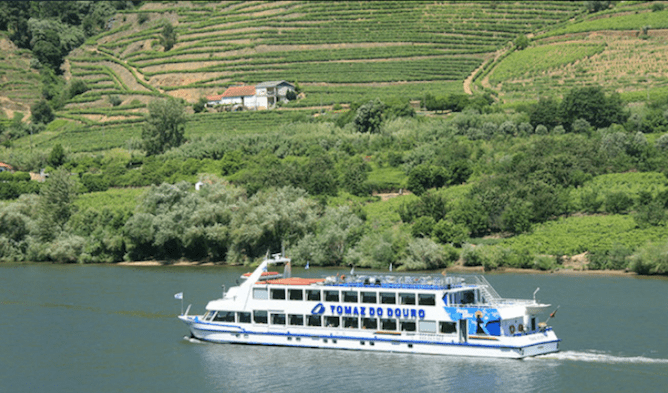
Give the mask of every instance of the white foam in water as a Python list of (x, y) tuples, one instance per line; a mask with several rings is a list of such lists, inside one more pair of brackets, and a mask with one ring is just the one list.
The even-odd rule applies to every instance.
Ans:
[(570, 351), (566, 351), (535, 357), (538, 359), (547, 359), (564, 360), (590, 362), (605, 363), (620, 363), (641, 364), (645, 363), (650, 364), (668, 364), (668, 359), (655, 358), (651, 358), (643, 356), (629, 357), (616, 356), (603, 353)]
[(192, 343), (203, 343), (203, 342), (193, 337), (189, 336), (184, 336), (183, 339)]

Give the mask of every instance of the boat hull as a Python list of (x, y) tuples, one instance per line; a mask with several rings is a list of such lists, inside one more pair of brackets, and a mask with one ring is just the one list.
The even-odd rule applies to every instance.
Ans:
[(187, 324), (192, 335), (199, 340), (216, 343), (229, 343), (259, 345), (267, 345), (374, 351), (459, 356), (503, 358), (519, 359), (551, 353), (558, 351), (560, 341), (550, 328), (542, 332), (509, 337), (469, 336), (464, 340), (446, 335), (373, 331), (353, 329), (303, 328), (272, 328), (261, 326), (204, 322), (194, 316), (179, 316), (181, 320)]

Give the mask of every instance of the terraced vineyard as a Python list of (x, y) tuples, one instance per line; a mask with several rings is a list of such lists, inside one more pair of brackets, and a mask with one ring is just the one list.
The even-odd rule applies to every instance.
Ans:
[(668, 32), (668, 11), (652, 12), (649, 3), (618, 4), (606, 13), (584, 17), (574, 23), (569, 23), (537, 37), (529, 48), (511, 54), (498, 64), (478, 86), (484, 86), (499, 92), (502, 99), (508, 102), (535, 100), (542, 96), (558, 96), (573, 88), (599, 84), (610, 91), (617, 91), (629, 102), (668, 97), (668, 77), (663, 66), (668, 60)]
[[(62, 116), (84, 121), (134, 122), (151, 97), (166, 94), (193, 102), (203, 96), (221, 93), (233, 83), (256, 83), (269, 80), (287, 80), (301, 85), (307, 97), (292, 106), (309, 107), (381, 97), (401, 96), (419, 99), (426, 93), (439, 94), (462, 91), (462, 81), (498, 50), (521, 34), (528, 34), (565, 21), (583, 12), (581, 4), (566, 2), (514, 3), (478, 2), (469, 4), (421, 2), (255, 2), (189, 3), (147, 3), (139, 9), (125, 11), (116, 17), (113, 29), (93, 39), (69, 56), (71, 76), (85, 79), (92, 89), (68, 105)], [(165, 52), (159, 42), (162, 26), (167, 21), (175, 25), (179, 40), (171, 50)], [(118, 95), (124, 103), (108, 112), (99, 108), (110, 108), (107, 96)]]

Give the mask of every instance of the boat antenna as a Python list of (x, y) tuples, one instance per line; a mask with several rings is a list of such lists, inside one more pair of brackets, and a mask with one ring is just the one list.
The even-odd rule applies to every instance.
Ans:
[(540, 289), (538, 286), (537, 289), (534, 291), (533, 296), (533, 302), (536, 303), (536, 294)]

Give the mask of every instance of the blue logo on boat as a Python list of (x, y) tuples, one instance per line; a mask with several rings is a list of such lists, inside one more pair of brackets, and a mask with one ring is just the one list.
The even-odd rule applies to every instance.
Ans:
[(320, 315), (324, 313), (325, 312), (325, 308), (323, 304), (321, 303), (319, 303), (312, 309), (311, 314), (314, 315)]

